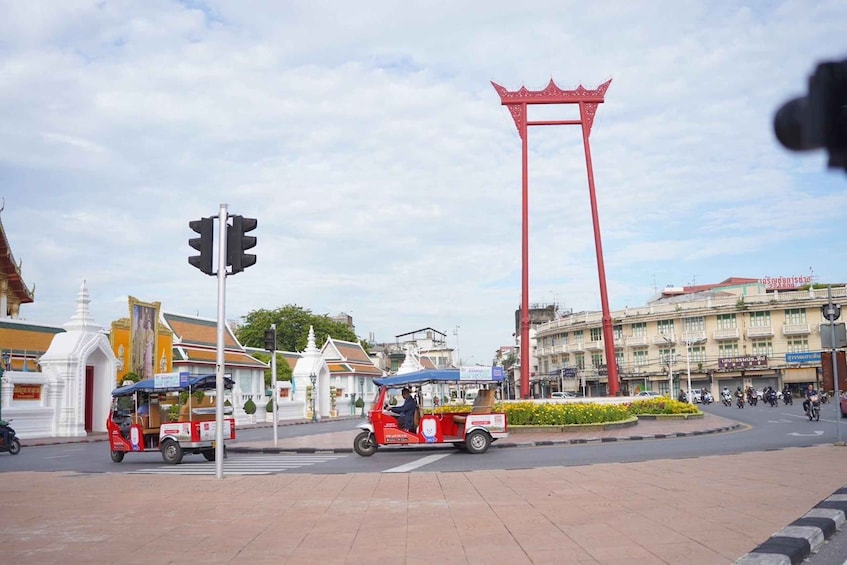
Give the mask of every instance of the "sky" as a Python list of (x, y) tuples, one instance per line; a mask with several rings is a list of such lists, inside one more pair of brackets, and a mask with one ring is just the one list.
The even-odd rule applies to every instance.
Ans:
[[(237, 320), (254, 310), (296, 304), (319, 314), (348, 313), (360, 338), (393, 343), (395, 336), (429, 326), (443, 332), (464, 364), (489, 364), (499, 346), (514, 345), (515, 313), (521, 303), (521, 141), (513, 120), (490, 83), (539, 91), (552, 79), (564, 90), (613, 80), (596, 114), (590, 144), (611, 310), (645, 304), (663, 287), (718, 282), (729, 277), (811, 276), (819, 283), (847, 282), (843, 219), (847, 206), (847, 174), (827, 169), (825, 152), (791, 153), (780, 147), (773, 134), (773, 114), (785, 101), (803, 94), (818, 62), (847, 59), (847, 4), (844, 0), (727, 2), (415, 1), (394, 2), (256, 1), (0, 1), (0, 8), (0, 194), (6, 205), (0, 217), (25, 282), (35, 289), (35, 302), (21, 307), (21, 319), (57, 325), (71, 318), (83, 279), (91, 295), (90, 313), (100, 326), (129, 315), (127, 296), (162, 304), (163, 311), (217, 318), (218, 281), (189, 266), (189, 221), (221, 211), (257, 218), (256, 265), (226, 280), (226, 319)], [(579, 127), (531, 127), (529, 134), (529, 302), (558, 304), (563, 310), (600, 310), (600, 297), (585, 163)], [(574, 119), (574, 106), (529, 108), (529, 119)]]

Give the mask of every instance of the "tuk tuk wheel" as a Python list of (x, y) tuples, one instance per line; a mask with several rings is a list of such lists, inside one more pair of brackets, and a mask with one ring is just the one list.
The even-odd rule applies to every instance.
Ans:
[(466, 448), (469, 453), (476, 454), (481, 454), (487, 451), (491, 443), (490, 437), (484, 430), (474, 430), (466, 435), (465, 442)]
[(213, 448), (214, 449), (205, 450), (201, 453), (207, 461), (215, 461), (216, 457), (215, 449)]
[(120, 451), (116, 451), (112, 450), (110, 453), (111, 461), (117, 463), (119, 463), (123, 461), (125, 454), (124, 452)]
[(373, 455), (378, 448), (372, 433), (368, 431), (363, 431), (355, 437), (353, 446), (355, 452), (361, 456), (366, 457)]
[(162, 444), (161, 451), (164, 462), (175, 465), (180, 463), (183, 457), (183, 451), (178, 442), (172, 439), (168, 439)]

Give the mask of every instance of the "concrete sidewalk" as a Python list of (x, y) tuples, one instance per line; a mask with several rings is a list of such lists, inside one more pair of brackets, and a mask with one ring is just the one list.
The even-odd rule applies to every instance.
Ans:
[[(847, 451), (841, 447), (823, 446), (725, 456), (619, 464), (458, 473), (372, 473), (333, 475), (293, 474), (213, 477), (148, 475), (52, 473), (2, 473), (0, 530), (10, 541), (2, 551), (3, 563), (63, 564), (102, 563), (281, 563), (300, 564), (369, 563), (392, 564), (444, 563), (731, 564), (846, 484)], [(732, 422), (715, 416), (684, 422), (642, 422), (635, 428), (614, 431), (616, 441), (633, 441), (653, 426), (653, 435), (708, 433)], [(302, 438), (305, 447), (349, 448), (353, 431)], [(233, 445), (233, 449), (264, 450), (266, 441), (259, 445)], [(566, 440), (613, 441), (596, 435)], [(521, 442), (529, 437), (517, 434), (509, 439)], [(539, 434), (530, 440), (535, 443), (548, 441)]]

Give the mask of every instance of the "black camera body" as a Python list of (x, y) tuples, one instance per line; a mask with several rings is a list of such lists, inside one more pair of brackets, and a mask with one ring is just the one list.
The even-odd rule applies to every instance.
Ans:
[(793, 99), (784, 104), (777, 112), (774, 119), (774, 129), (777, 138), (785, 148), (795, 151), (804, 151), (825, 148), (828, 152), (829, 158), (828, 165), (832, 168), (842, 168), (847, 172), (847, 60), (839, 62), (826, 62), (818, 65), (815, 72), (809, 79), (809, 90), (806, 96)]

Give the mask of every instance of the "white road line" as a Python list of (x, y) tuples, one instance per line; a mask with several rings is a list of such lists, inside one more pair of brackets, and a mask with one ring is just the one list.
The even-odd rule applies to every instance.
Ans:
[(383, 471), (385, 473), (401, 473), (411, 471), (434, 462), (453, 454), (453, 452), (430, 455), (409, 463)]
[[(248, 475), (273, 474), (345, 457), (345, 455), (326, 454), (328, 455), (309, 455), (287, 456), (264, 455), (230, 456), (224, 461), (223, 470), (225, 474), (240, 475)], [(168, 474), (191, 475), (213, 475), (215, 471), (214, 462), (199, 461), (193, 462), (186, 461), (179, 465), (172, 465), (164, 464), (154, 467), (128, 471), (127, 474)]]

